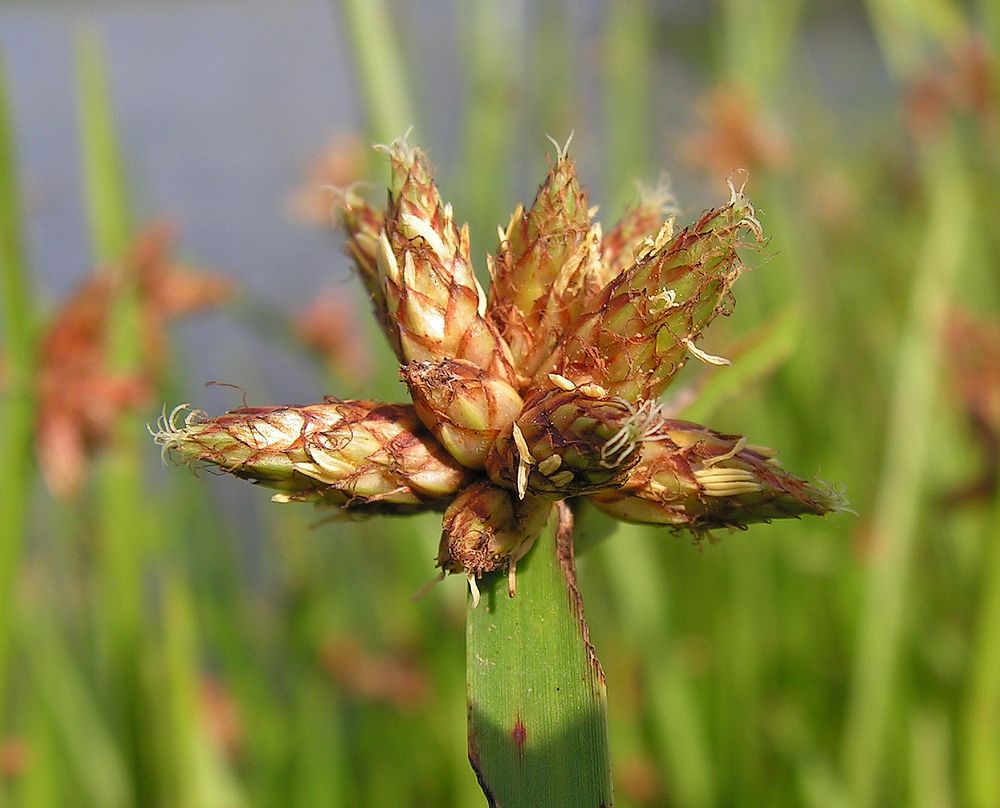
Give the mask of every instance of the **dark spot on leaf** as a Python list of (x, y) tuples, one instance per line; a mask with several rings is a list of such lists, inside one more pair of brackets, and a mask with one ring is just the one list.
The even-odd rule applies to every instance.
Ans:
[(511, 735), (520, 755), (527, 738), (527, 730), (518, 715), (515, 721)]

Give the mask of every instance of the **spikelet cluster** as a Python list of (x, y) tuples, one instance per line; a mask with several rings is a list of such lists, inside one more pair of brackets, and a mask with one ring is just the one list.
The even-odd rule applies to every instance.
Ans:
[(826, 486), (809, 483), (782, 470), (771, 452), (701, 426), (669, 419), (657, 399), (690, 357), (713, 364), (727, 363), (697, 347), (704, 328), (733, 308), (732, 287), (744, 269), (741, 250), (762, 241), (761, 228), (743, 191), (732, 186), (730, 199), (678, 230), (668, 193), (648, 190), (604, 236), (566, 148), (561, 147), (530, 208), (517, 207), (486, 264), (492, 283), (488, 294), (480, 285), (472, 263), (468, 226), (457, 224), (451, 206), (441, 200), (427, 155), (404, 139), (382, 147), (390, 166), (387, 204), (379, 209), (352, 189), (338, 196), (337, 214), (347, 233), (346, 248), (370, 297), (373, 310), (400, 363), (400, 375), (411, 396), (409, 405), (330, 399), (316, 405), (237, 410), (212, 419), (201, 413), (164, 416), (154, 433), (164, 452), (277, 489), (276, 502), (308, 501), (362, 514), (444, 510), (442, 536), (437, 561), (442, 573), (464, 572), (476, 598), (478, 576), (507, 568), (513, 595), (515, 566), (543, 528), (558, 500), (584, 495), (605, 512), (623, 520), (691, 529), (698, 536), (712, 529), (842, 509), (843, 500)]

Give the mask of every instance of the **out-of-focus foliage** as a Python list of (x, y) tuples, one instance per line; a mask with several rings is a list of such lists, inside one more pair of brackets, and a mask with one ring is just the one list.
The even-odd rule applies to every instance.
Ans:
[[(595, 511), (579, 514), (578, 566), (592, 637), (607, 673), (617, 805), (995, 806), (1000, 803), (1000, 500), (997, 489), (1000, 289), (997, 187), (1000, 183), (1000, 21), (992, 4), (927, 3), (903, 16), (889, 0), (842, 12), (882, 52), (880, 116), (859, 106), (857, 121), (831, 120), (821, 85), (811, 96), (795, 78), (826, 13), (798, 3), (729, 1), (681, 29), (661, 4), (607, 1), (598, 22), (581, 34), (567, 5), (496, 18), (488, 3), (463, 4), (456, 35), (469, 91), (457, 110), (461, 149), (434, 148), (435, 122), (421, 117), (426, 84), (411, 15), (373, 20), (363, 3), (345, 3), (345, 29), (358, 53), (359, 84), (372, 97), (399, 99), (395, 109), (368, 102), (373, 137), (390, 138), (414, 122), (461, 208), (472, 211), (473, 256), (493, 248), (493, 225), (511, 205), (504, 166), (518, 164), (519, 132), (577, 132), (582, 177), (612, 222), (638, 179), (654, 183), (661, 169), (677, 166), (714, 189), (741, 167), (770, 245), (738, 287), (736, 313), (715, 325), (710, 350), (734, 359), (730, 370), (686, 372), (675, 383), (683, 413), (781, 448), (786, 467), (843, 484), (858, 515), (756, 527), (698, 546), (665, 530), (613, 526)], [(313, 526), (322, 513), (260, 501), (253, 538), (222, 519), (207, 482), (173, 473), (164, 488), (146, 482), (144, 426), (157, 409), (120, 417), (75, 499), (52, 499), (32, 459), (36, 356), (54, 309), (35, 296), (15, 142), (18, 117), (0, 73), (0, 274), (3, 322), (0, 373), (0, 803), (15, 806), (330, 806), (476, 805), (482, 798), (466, 760), (462, 586), (440, 586), (416, 604), (408, 596), (431, 576), (438, 526), (422, 517)], [(103, 60), (91, 42), (80, 50), (80, 128), (95, 258), (114, 263), (134, 235)], [(711, 91), (685, 99), (693, 121), (684, 144), (663, 141), (660, 94), (686, 92), (672, 73), (682, 68)], [(116, 309), (107, 347), (118, 370), (139, 359), (135, 299), (126, 295)], [(396, 369), (365, 367), (366, 343), (327, 363), (338, 383)], [(353, 330), (323, 327), (319, 309), (296, 324), (312, 346), (333, 351)], [(843, 71), (838, 90), (868, 95), (847, 55), (824, 70)], [(159, 399), (175, 401), (177, 356), (156, 373)], [(600, 59), (599, 87), (574, 85), (574, 64)], [(263, 334), (292, 339), (293, 329), (251, 315)], [(353, 150), (329, 172), (359, 174)], [(519, 171), (543, 177), (534, 147)], [(336, 386), (318, 375), (317, 395)], [(505, 43), (525, 48), (517, 64)], [(703, 200), (679, 200), (687, 214)]]

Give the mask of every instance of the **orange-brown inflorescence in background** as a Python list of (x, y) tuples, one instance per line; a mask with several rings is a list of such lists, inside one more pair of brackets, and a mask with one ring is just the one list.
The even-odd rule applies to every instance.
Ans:
[[(170, 321), (220, 304), (230, 297), (234, 287), (228, 279), (183, 266), (172, 259), (173, 230), (164, 223), (153, 223), (137, 235), (118, 267), (105, 267), (90, 277), (56, 313), (41, 343), (38, 381), (38, 410), (36, 450), (43, 475), (51, 491), (62, 498), (74, 495), (83, 483), (87, 456), (106, 444), (121, 413), (142, 407), (152, 397), (157, 373), (164, 364), (167, 351), (166, 325)], [(134, 292), (139, 320), (139, 366), (127, 372), (113, 370), (109, 357), (109, 332), (113, 309), (124, 296)]]
[(472, 267), (468, 227), (457, 226), (451, 206), (441, 200), (425, 153), (401, 139), (382, 150), (391, 163), (387, 205), (380, 211), (352, 190), (338, 196), (338, 214), (347, 232), (346, 247), (368, 292), (376, 316), (398, 358), (412, 406), (334, 399), (303, 407), (244, 408), (213, 419), (197, 410), (180, 419), (181, 407), (162, 419), (154, 436), (163, 449), (278, 490), (276, 502), (309, 501), (363, 514), (444, 510), (443, 531), (437, 562), (443, 572), (465, 572), (475, 597), (478, 576), (507, 568), (513, 595), (515, 566), (545, 525), (555, 501), (585, 495), (603, 511), (623, 520), (704, 531), (840, 509), (844, 500), (826, 485), (807, 482), (784, 471), (772, 451), (698, 425), (669, 419), (657, 398), (691, 356), (717, 366), (728, 362), (697, 347), (703, 329), (734, 306), (731, 289), (744, 268), (739, 249), (759, 244), (763, 236), (748, 198), (733, 186), (730, 200), (677, 231), (666, 194), (648, 191), (604, 237), (565, 148), (561, 148), (530, 209), (516, 209), (488, 263), (493, 288), (486, 294)]

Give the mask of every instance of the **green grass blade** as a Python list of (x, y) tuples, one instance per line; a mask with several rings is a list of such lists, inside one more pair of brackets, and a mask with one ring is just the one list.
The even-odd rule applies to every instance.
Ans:
[(4, 357), (6, 372), (15, 382), (21, 382), (30, 375), (31, 344), (31, 292), (27, 275), (23, 233), (22, 197), (19, 183), (14, 125), (7, 92), (5, 63), (0, 53), (0, 281), (3, 294)]
[(10, 631), (7, 623), (13, 610), (11, 602), (14, 580), (21, 556), (26, 525), (28, 501), (33, 479), (31, 452), (34, 421), (34, 365), (33, 300), (29, 283), (22, 236), (21, 190), (19, 186), (13, 124), (7, 94), (5, 64), (0, 53), (0, 293), (3, 331), (2, 364), (7, 377), (5, 394), (0, 404), (0, 450), (4, 459), (0, 467), (0, 582), (0, 694), (5, 690)]
[(899, 77), (910, 75), (921, 68), (927, 52), (926, 46), (930, 42), (942, 43), (955, 40), (964, 32), (967, 22), (963, 20), (959, 4), (943, 0), (913, 3), (900, 3), (893, 0), (867, 0), (866, 4), (873, 28), (888, 66)]
[(516, 598), (508, 597), (506, 576), (493, 574), (481, 580), (482, 602), (467, 611), (467, 678), (469, 729), (469, 755), (490, 804), (510, 808), (544, 805), (548, 808), (613, 805), (613, 795), (607, 733), (606, 692), (603, 674), (589, 642), (573, 570), (570, 520), (557, 524), (553, 517), (529, 555), (518, 564)]
[[(124, 168), (115, 128), (115, 120), (101, 42), (93, 32), (82, 32), (77, 41), (81, 149), (85, 181), (84, 192), (95, 262), (114, 261), (107, 271), (124, 272), (119, 262), (127, 248), (131, 227), (124, 181)], [(138, 512), (142, 498), (138, 470), (139, 421), (130, 417), (119, 424), (114, 444), (100, 464), (101, 511), (105, 543), (102, 549), (102, 589), (108, 611), (105, 629), (112, 635), (111, 644), (119, 646), (123, 663), (131, 652), (129, 645), (140, 630), (141, 577), (138, 558), (141, 530)], [(109, 313), (107, 350), (112, 371), (131, 373), (139, 366), (138, 315), (134, 279), (124, 278), (127, 287)]]
[(605, 163), (608, 209), (613, 215), (607, 221), (613, 220), (635, 196), (633, 181), (651, 182), (654, 178), (647, 176), (649, 166), (651, 101), (650, 84), (654, 22), (649, 0), (618, 0), (610, 6), (603, 58), (605, 67), (604, 106), (605, 113), (603, 117), (607, 135), (607, 158)]
[(139, 329), (135, 279), (122, 263), (127, 251), (134, 228), (132, 218), (122, 148), (118, 137), (104, 50), (97, 33), (84, 29), (77, 36), (77, 62), (81, 157), (84, 179), (84, 192), (93, 262), (103, 271), (122, 273), (125, 289), (112, 309), (107, 340), (112, 363), (116, 370), (129, 371), (139, 365)]
[(80, 126), (83, 168), (92, 257), (96, 264), (119, 259), (126, 249), (132, 230), (132, 226), (125, 174), (112, 108), (111, 95), (102, 44), (97, 34), (85, 29), (77, 36), (77, 58)]
[(692, 677), (679, 661), (671, 625), (671, 586), (655, 553), (656, 544), (665, 540), (662, 532), (646, 527), (619, 523), (616, 531), (599, 549), (600, 565), (607, 576), (621, 631), (630, 646), (640, 650), (644, 706), (658, 751), (657, 761), (669, 792), (676, 797), (678, 804), (693, 808), (708, 808), (716, 804), (715, 779), (705, 720)]
[(389, 10), (383, 0), (341, 0), (340, 6), (354, 55), (363, 101), (368, 117), (368, 131), (381, 142), (388, 142), (403, 135), (408, 128), (416, 123), (400, 58), (401, 50)]
[(177, 793), (175, 804), (180, 808), (241, 808), (246, 805), (217, 746), (213, 745), (207, 731), (199, 698), (200, 676), (194, 610), (189, 588), (178, 574), (166, 576), (165, 589), (164, 627), (165, 641), (162, 655), (165, 690), (164, 706), (171, 735), (170, 748), (174, 757)]
[(495, 249), (495, 227), (503, 213), (497, 209), (497, 202), (509, 196), (507, 185), (509, 157), (511, 152), (512, 102), (522, 81), (523, 66), (509, 58), (509, 43), (523, 40), (522, 14), (487, 0), (479, 0), (469, 4), (463, 15), (472, 34), (466, 45), (465, 61), (467, 65), (468, 103), (464, 124), (463, 160), (460, 165), (450, 167), (461, 179), (464, 196), (459, 202), (472, 231), (472, 245), (479, 245), (478, 254), (488, 247)]
[(23, 648), (32, 687), (32, 696), (45, 721), (46, 732), (63, 764), (59, 775), (73, 784), (76, 795), (75, 804), (95, 808), (124, 808), (133, 805), (133, 794), (123, 757), (98, 703), (86, 682), (75, 659), (70, 655), (68, 642), (49, 620), (39, 620), (39, 610), (22, 607), (17, 615), (19, 647)]
[[(95, 579), (93, 603), (99, 654), (97, 665), (103, 706), (121, 748), (137, 802), (150, 802), (157, 790), (159, 762), (149, 732), (150, 694), (137, 659), (152, 666), (144, 587), (150, 547), (163, 528), (144, 486), (140, 451), (147, 444), (140, 414), (122, 413), (114, 427), (111, 443), (95, 463), (95, 510), (98, 517), (94, 556)], [(144, 372), (137, 273), (128, 255), (133, 223), (126, 189), (124, 159), (118, 138), (103, 50), (98, 35), (85, 30), (77, 39), (78, 101), (85, 198), (93, 256), (102, 272), (115, 273), (116, 287), (104, 336), (108, 372), (127, 376)]]
[(856, 808), (876, 805), (885, 770), (885, 756), (904, 630), (911, 567), (928, 460), (929, 437), (934, 433), (934, 394), (941, 363), (941, 332), (969, 236), (972, 208), (966, 171), (955, 137), (946, 137), (926, 158), (924, 183), (930, 199), (926, 235), (914, 278), (908, 318), (897, 350), (881, 481), (873, 519), (874, 551), (868, 565), (845, 732), (845, 768)]
[[(783, 81), (788, 68), (790, 51), (801, 16), (803, 3), (798, 0), (728, 0), (723, 5), (723, 23), (720, 43), (723, 51), (720, 55), (726, 81), (748, 93), (753, 100), (766, 102), (779, 93), (778, 88)], [(746, 32), (752, 30), (755, 34), (750, 38)]]
[(953, 797), (953, 778), (951, 770), (953, 759), (953, 734), (950, 718), (939, 705), (922, 704), (911, 720), (910, 733), (911, 738), (910, 759), (910, 799), (908, 804), (916, 808), (944, 808), (955, 805)]
[[(984, 577), (978, 620), (974, 640), (964, 721), (964, 738), (960, 746), (962, 758), (963, 793), (966, 805), (972, 808), (986, 808), (1000, 804), (1000, 768), (996, 765), (1000, 757), (1000, 640), (1000, 543), (995, 536), (985, 535), (985, 560), (982, 566)], [(1000, 525), (1000, 495), (994, 507), (993, 525)]]

